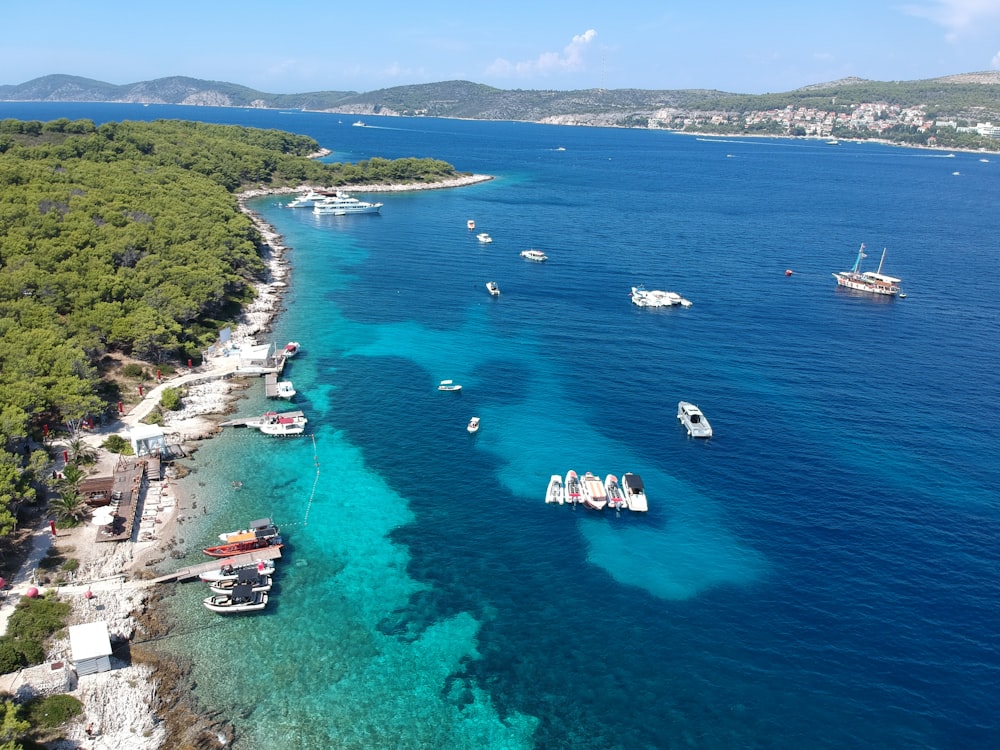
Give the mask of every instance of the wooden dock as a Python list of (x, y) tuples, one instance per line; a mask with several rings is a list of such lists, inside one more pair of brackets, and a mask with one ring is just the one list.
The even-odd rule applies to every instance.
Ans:
[(278, 373), (267, 373), (265, 376), (265, 396), (270, 399), (277, 398), (277, 382)]
[(176, 571), (151, 580), (150, 583), (161, 583), (173, 581), (181, 581), (198, 577), (203, 573), (216, 570), (225, 565), (232, 565), (236, 567), (251, 565), (260, 560), (275, 560), (281, 558), (281, 550), (277, 547), (269, 546), (231, 557), (214, 559), (198, 565), (184, 567)]

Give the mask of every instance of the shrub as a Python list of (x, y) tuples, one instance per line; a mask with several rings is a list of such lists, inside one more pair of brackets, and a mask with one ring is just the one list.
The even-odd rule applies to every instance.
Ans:
[(160, 401), (160, 406), (165, 409), (176, 411), (181, 408), (181, 400), (180, 391), (177, 389), (168, 387), (163, 390)]
[(27, 719), (34, 727), (51, 728), (61, 726), (83, 712), (83, 705), (78, 699), (70, 695), (58, 694), (30, 700), (25, 706), (25, 715)]
[(22, 598), (8, 622), (8, 634), (16, 640), (24, 640), (40, 642), (63, 627), (71, 608), (68, 603), (61, 602), (54, 596), (48, 596), (38, 599), (32, 599)]
[(129, 455), (133, 454), (130, 442), (120, 435), (115, 434), (110, 436), (103, 442), (103, 447), (108, 451), (112, 453)]
[(21, 668), (29, 664), (24, 654), (12, 637), (6, 636), (0, 637), (0, 674), (6, 674), (18, 671)]
[(141, 365), (134, 363), (128, 363), (122, 367), (122, 373), (125, 377), (137, 379), (144, 379), (146, 374), (144, 369)]

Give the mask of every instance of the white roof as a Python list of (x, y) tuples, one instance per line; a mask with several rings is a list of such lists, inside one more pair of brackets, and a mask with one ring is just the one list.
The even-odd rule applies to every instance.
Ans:
[(164, 432), (162, 427), (154, 424), (148, 424), (140, 423), (129, 429), (129, 436), (132, 441), (138, 441), (147, 440), (151, 438), (159, 438), (164, 436)]
[(112, 651), (107, 622), (99, 621), (68, 627), (73, 661), (78, 661), (111, 655)]

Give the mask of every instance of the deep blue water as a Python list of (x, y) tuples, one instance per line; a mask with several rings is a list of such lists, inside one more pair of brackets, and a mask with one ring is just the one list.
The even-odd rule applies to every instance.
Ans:
[[(170, 605), (182, 626), (167, 647), (194, 657), (201, 701), (234, 719), (241, 748), (974, 748), (994, 746), (1000, 709), (1000, 640), (997, 636), (1000, 382), (998, 264), (1000, 157), (797, 140), (701, 139), (668, 133), (368, 116), (366, 129), (335, 115), (176, 107), (0, 103), (0, 117), (121, 119), (186, 118), (280, 128), (315, 136), (338, 160), (429, 155), (497, 179), (471, 188), (380, 196), (382, 216), (324, 217), (281, 207), (281, 196), (252, 203), (291, 246), (292, 281), (274, 341), (299, 340), (305, 351), (288, 366), (313, 437), (279, 442), (241, 431), (209, 441), (199, 450), (187, 485), (199, 506), (180, 527), (189, 562), (219, 533), (266, 514), (284, 526), (289, 544), (271, 612), (225, 621), (199, 608), (200, 586), (180, 586)], [(646, 515), (579, 512), (542, 502), (548, 476), (568, 470), (642, 474), (651, 499)], [(886, 246), (886, 272), (903, 278), (907, 299), (883, 300), (838, 290), (829, 273), (849, 268), (862, 241), (872, 269)], [(695, 303), (689, 309), (639, 310), (626, 294), (637, 283), (679, 292)], [(716, 428), (711, 441), (690, 441), (674, 416), (680, 398), (698, 403)], [(517, 256), (527, 246), (545, 250), (550, 262), (532, 265)], [(245, 415), (265, 408), (260, 388), (239, 405)], [(471, 217), (495, 242), (482, 247), (464, 225)], [(435, 391), (442, 377), (464, 384), (460, 395)], [(476, 437), (464, 430), (473, 413), (483, 418)], [(482, 285), (497, 279), (503, 295), (492, 300)]]

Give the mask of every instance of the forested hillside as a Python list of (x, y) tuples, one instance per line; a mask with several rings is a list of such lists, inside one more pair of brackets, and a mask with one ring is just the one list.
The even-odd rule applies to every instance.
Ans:
[(106, 413), (121, 395), (100, 378), (99, 364), (110, 351), (158, 364), (196, 359), (253, 294), (252, 282), (264, 273), (257, 233), (248, 217), (239, 211), (234, 191), (244, 187), (434, 181), (456, 175), (451, 164), (428, 159), (370, 160), (353, 165), (325, 164), (305, 157), (320, 150), (314, 139), (282, 132), (178, 121), (108, 123), (97, 127), (90, 120), (41, 122), (0, 121), (0, 534), (10, 531), (18, 503), (33, 501), (50, 459), (43, 451), (30, 451), (29, 438), (40, 444), (44, 425), (54, 430)]

